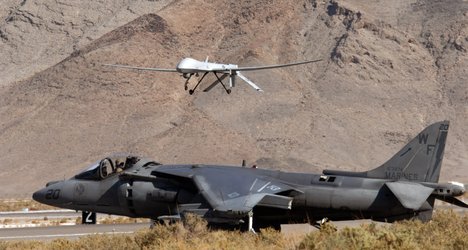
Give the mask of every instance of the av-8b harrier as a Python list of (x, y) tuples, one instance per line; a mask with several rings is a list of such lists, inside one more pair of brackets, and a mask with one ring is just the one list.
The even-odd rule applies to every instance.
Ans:
[(49, 182), (46, 187), (34, 193), (33, 198), (39, 202), (63, 208), (136, 217), (150, 218), (156, 221), (168, 220), (172, 221), (182, 219), (188, 212), (200, 215), (213, 225), (236, 225), (248, 229), (270, 226), (277, 227), (284, 223), (319, 221), (325, 218), (333, 220), (345, 220), (361, 218), (392, 222), (398, 220), (415, 218), (425, 221), (431, 219), (435, 200), (438, 199), (464, 208), (468, 205), (455, 197), (464, 194), (465, 188), (463, 184), (455, 182), (445, 183), (438, 183), (449, 125), (447, 120), (430, 125), (420, 133), (389, 160), (379, 167), (365, 172), (353, 172), (326, 170), (321, 174), (295, 173), (237, 166), (207, 165), (165, 165), (151, 160), (129, 155), (116, 157), (106, 157), (69, 180)]

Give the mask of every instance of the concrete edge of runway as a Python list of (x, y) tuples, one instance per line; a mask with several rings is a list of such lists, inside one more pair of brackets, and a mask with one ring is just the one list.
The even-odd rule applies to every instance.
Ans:
[[(149, 223), (129, 223), (125, 224), (107, 224), (85, 225), (80, 224), (72, 225), (46, 226), (22, 227), (4, 228), (0, 229), (0, 240), (13, 240), (17, 241), (26, 240), (52, 240), (60, 238), (73, 239), (89, 235), (102, 234), (106, 235), (113, 234), (129, 234), (142, 229), (149, 228)], [(80, 217), (81, 213), (71, 210), (39, 210), (37, 211), (26, 211), (0, 212), (0, 218), (7, 216), (15, 215), (19, 217), (31, 219), (34, 218), (44, 218), (44, 215), (72, 214), (73, 218)], [(282, 224), (281, 231), (287, 235), (292, 234), (306, 234), (319, 229), (309, 224)], [(370, 220), (352, 220), (348, 221), (331, 221), (339, 229), (346, 227), (357, 227), (363, 224), (367, 224), (374, 223), (378, 226), (389, 225), (389, 223), (377, 222)], [(464, 214), (468, 211), (456, 209), (457, 212)], [(440, 208), (437, 210), (443, 210), (447, 209), (446, 207)], [(109, 216), (106, 213), (101, 215)], [(452, 206), (447, 208), (452, 209)]]

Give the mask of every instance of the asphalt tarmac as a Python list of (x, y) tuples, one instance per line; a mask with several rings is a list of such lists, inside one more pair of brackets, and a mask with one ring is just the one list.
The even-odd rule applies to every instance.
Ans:
[[(150, 223), (131, 223), (127, 224), (114, 224), (78, 225), (45, 226), (37, 227), (24, 227), (6, 228), (0, 228), (0, 241), (7, 240), (15, 240), (19, 241), (26, 240), (51, 240), (59, 238), (68, 239), (76, 239), (83, 236), (98, 234), (125, 234), (134, 232), (142, 229), (149, 228)], [(16, 219), (25, 219), (43, 218), (46, 216), (50, 218), (59, 218), (78, 217), (82, 214), (71, 210), (56, 210), (52, 211), (11, 212), (0, 212), (0, 220), (7, 218)], [(281, 226), (281, 231), (287, 234), (305, 234), (319, 229), (308, 224), (289, 224)], [(337, 221), (332, 223), (339, 229), (346, 227), (357, 227), (363, 224), (375, 223), (378, 227), (387, 223), (377, 222), (369, 220), (352, 220), (350, 221)], [(451, 206), (440, 206), (444, 209), (453, 209), (456, 213), (465, 214), (465, 209), (456, 208)]]
[[(85, 225), (56, 226), (36, 227), (8, 228), (0, 229), (0, 241), (5, 240), (9, 241), (14, 240), (20, 241), (25, 240), (37, 240), (41, 241), (52, 240), (60, 238), (65, 239), (76, 239), (84, 236), (98, 234), (123, 234), (132, 233), (139, 230), (149, 228), (149, 223), (131, 223), (127, 224), (107, 224)], [(286, 234), (305, 234), (319, 229), (308, 224), (288, 224), (282, 226), (280, 230)], [(356, 227), (362, 224), (368, 224), (373, 222), (369, 220), (357, 220), (353, 221), (332, 222), (338, 228), (342, 228), (346, 226), (351, 227)], [(378, 225), (385, 224), (377, 222)]]
[(47, 217), (50, 218), (72, 218), (79, 217), (81, 216), (81, 212), (77, 212), (73, 210), (67, 210), (63, 209), (65, 210), (51, 210), (29, 211), (20, 211), (4, 212), (0, 212), (0, 219), (8, 219), (6, 218), (15, 219), (35, 219)]
[(74, 239), (84, 236), (96, 234), (121, 234), (132, 233), (142, 229), (149, 228), (149, 223), (132, 223), (128, 224), (107, 224), (85, 225), (56, 226), (38, 227), (8, 228), (0, 229), (0, 241), (5, 240), (16, 240), (20, 241), (25, 240), (51, 240), (59, 238)]
[[(150, 224), (146, 223), (112, 224), (80, 225), (40, 226), (33, 226), (21, 223), (28, 221), (35, 220), (40, 220), (46, 217), (50, 219), (71, 218), (76, 218), (81, 216), (81, 212), (76, 212), (72, 210), (50, 210), (46, 211), (30, 211), (8, 212), (0, 212), (0, 220), (7, 219), (13, 219), (19, 223), (11, 227), (0, 228), (0, 241), (5, 240), (15, 240), (19, 241), (26, 240), (38, 240), (43, 241), (52, 240), (60, 238), (65, 239), (76, 239), (84, 236), (96, 234), (121, 234), (132, 233), (142, 229), (149, 228)], [(308, 224), (289, 224), (287, 225), (282, 225), (281, 231), (287, 234), (305, 234), (319, 229)], [(332, 222), (339, 228), (347, 226), (356, 227), (364, 223), (371, 223), (371, 220), (356, 220), (352, 221)], [(106, 216), (108, 215), (98, 214), (98, 217)]]

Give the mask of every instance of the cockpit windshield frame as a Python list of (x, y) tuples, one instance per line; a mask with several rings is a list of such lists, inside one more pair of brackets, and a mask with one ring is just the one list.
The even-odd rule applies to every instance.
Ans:
[(101, 160), (97, 161), (78, 174), (73, 178), (77, 179), (88, 180), (93, 180), (97, 181), (105, 179), (112, 175), (122, 172), (122, 171), (131, 167), (140, 159), (134, 156), (128, 155), (114, 155), (112, 156), (106, 157)]
[(84, 170), (75, 176), (76, 179), (91, 180), (98, 180), (99, 174), (99, 168), (101, 160), (99, 160), (92, 164)]

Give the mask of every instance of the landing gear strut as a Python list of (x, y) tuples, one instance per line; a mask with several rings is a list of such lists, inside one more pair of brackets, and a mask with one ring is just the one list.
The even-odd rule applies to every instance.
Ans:
[(201, 78), (198, 82), (193, 89), (189, 90), (189, 94), (192, 95), (193, 95), (194, 92), (197, 88), (201, 82), (204, 78), (209, 72), (205, 72)]
[(253, 233), (256, 234), (255, 230), (253, 228), (253, 211), (249, 211), (248, 216), (248, 231)]
[(213, 72), (215, 75), (220, 84), (221, 84), (227, 93), (228, 94), (230, 94), (231, 93), (231, 89), (227, 89), (225, 85), (222, 81), (222, 79), (220, 79), (216, 72)]
[[(205, 88), (205, 92), (212, 88), (213, 87), (219, 82), (222, 86), (228, 95), (229, 94), (231, 93), (231, 89), (228, 89), (224, 83), (223, 83), (222, 79), (223, 79), (229, 74), (223, 74), (222, 78), (221, 76), (220, 78), (216, 72), (213, 72), (213, 73), (217, 79), (211, 86), (206, 89)], [(205, 72), (197, 83), (194, 88), (189, 90), (189, 94), (192, 95), (198, 87), (204, 78), (209, 72)], [(190, 77), (186, 80), (185, 85), (185, 90), (189, 89), (188, 88), (188, 82), (190, 78)]]

